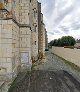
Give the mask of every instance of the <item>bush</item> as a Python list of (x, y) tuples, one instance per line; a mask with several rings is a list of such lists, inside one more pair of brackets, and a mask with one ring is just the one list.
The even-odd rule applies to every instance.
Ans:
[(61, 39), (61, 46), (74, 46), (75, 42), (76, 43), (75, 39), (71, 36), (63, 36)]
[(42, 52), (39, 52), (38, 57), (38, 59), (43, 59), (43, 57), (44, 57)]

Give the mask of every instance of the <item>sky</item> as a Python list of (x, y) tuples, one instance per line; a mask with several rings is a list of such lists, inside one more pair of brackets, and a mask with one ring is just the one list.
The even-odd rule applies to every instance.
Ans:
[(80, 0), (39, 0), (37, 1), (41, 2), (42, 8), (42, 12), (44, 15), (44, 21), (45, 25), (48, 35), (48, 41), (50, 42), (51, 40), (61, 38), (62, 36), (66, 36), (68, 35), (72, 36), (77, 39), (79, 39), (80, 37)]

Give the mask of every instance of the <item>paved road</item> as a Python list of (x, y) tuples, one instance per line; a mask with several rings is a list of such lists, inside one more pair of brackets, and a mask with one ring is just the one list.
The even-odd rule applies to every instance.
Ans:
[(38, 65), (33, 68), (32, 72), (25, 74), (27, 73), (21, 73), (16, 79), (12, 85), (11, 90), (10, 88), (9, 92), (80, 92), (80, 83), (74, 78), (75, 76), (78, 80), (80, 79), (76, 76), (80, 75), (80, 72), (76, 71), (78, 70), (75, 70), (68, 65), (65, 64), (63, 60), (62, 60), (56, 56), (52, 54), (49, 52), (47, 52), (46, 55), (46, 60), (42, 60), (45, 62), (43, 64), (39, 63), (38, 64)]

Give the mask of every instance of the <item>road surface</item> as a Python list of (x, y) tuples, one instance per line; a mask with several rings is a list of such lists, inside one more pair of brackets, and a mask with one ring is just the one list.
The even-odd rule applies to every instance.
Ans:
[[(62, 60), (53, 54), (50, 53), (52, 52), (47, 52), (46, 55), (46, 59), (35, 64), (32, 71), (26, 74), (27, 73), (20, 73), (16, 79), (13, 83), (10, 89), (9, 88), (9, 92), (80, 92), (80, 85), (79, 81), (76, 80), (79, 80), (80, 72), (76, 70), (69, 65), (66, 64), (65, 61)], [(42, 63), (43, 62), (45, 63)]]

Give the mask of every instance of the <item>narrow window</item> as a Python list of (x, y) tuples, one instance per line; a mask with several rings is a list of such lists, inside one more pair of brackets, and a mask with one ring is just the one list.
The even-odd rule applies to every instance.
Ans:
[(34, 29), (36, 33), (36, 26), (34, 26)]
[(36, 11), (34, 9), (34, 18), (36, 18)]
[(36, 46), (36, 42), (35, 40), (35, 44)]
[(31, 3), (31, 0), (30, 1)]

